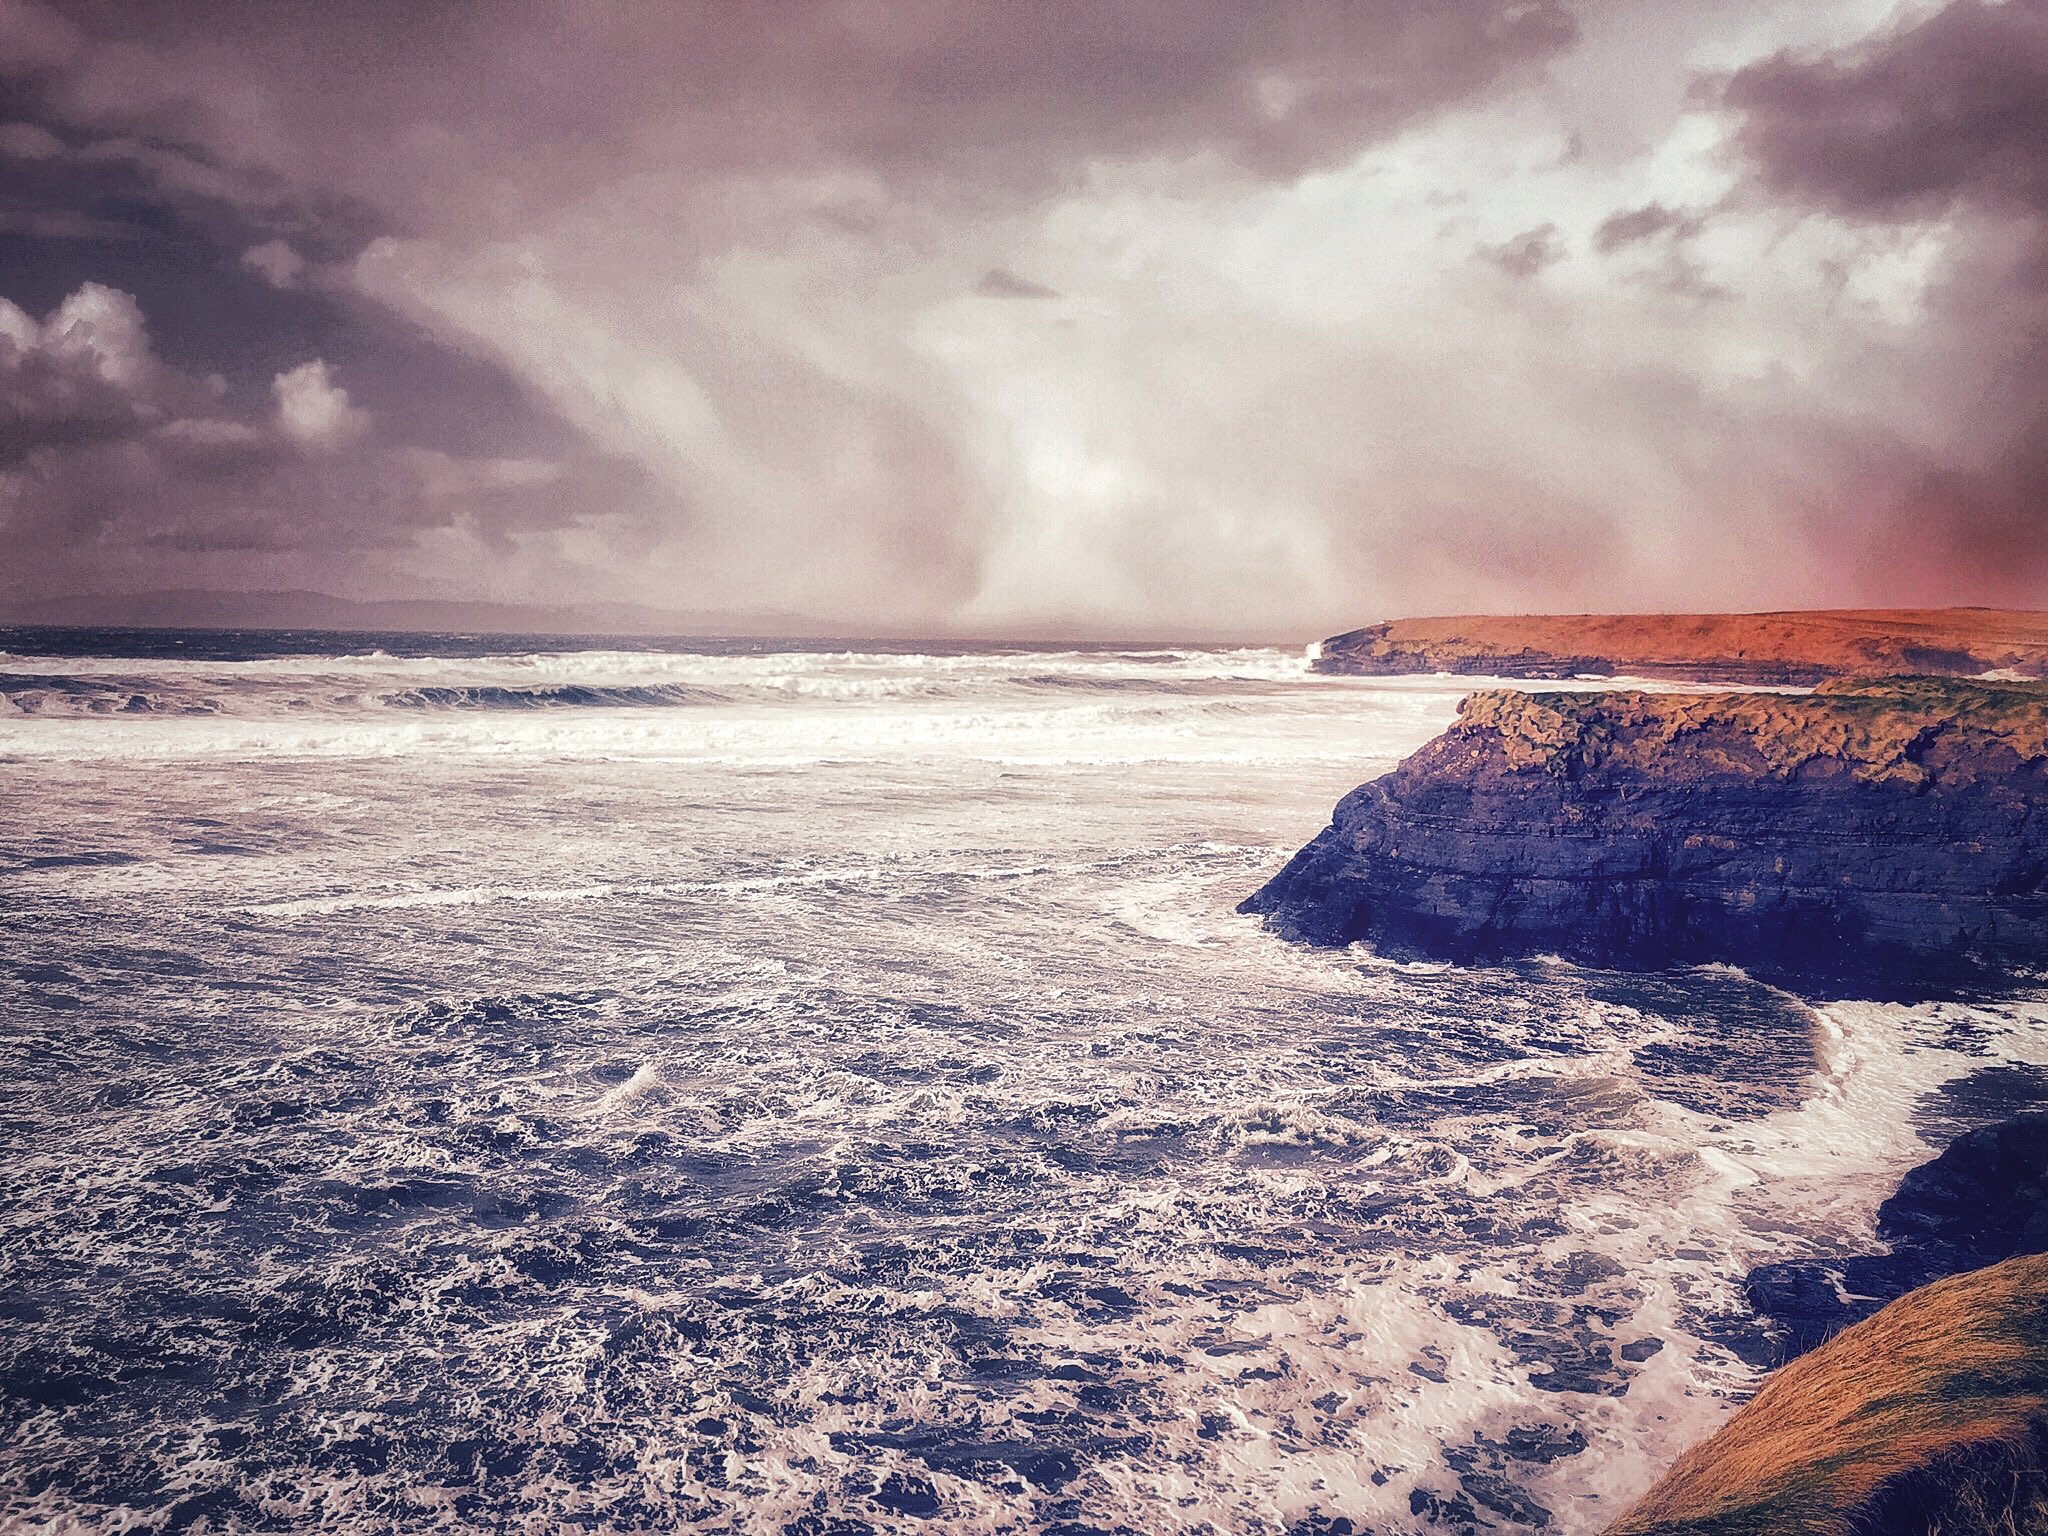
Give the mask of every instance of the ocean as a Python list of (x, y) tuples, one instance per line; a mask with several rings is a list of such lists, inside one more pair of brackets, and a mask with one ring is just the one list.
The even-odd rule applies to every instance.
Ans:
[(1812, 1005), (1722, 968), (1631, 978), (1551, 961), (1469, 970), (1290, 946), (1233, 911), (1353, 789), (1446, 726), (1473, 678), (1333, 679), (1280, 649), (825, 644), (0, 630), (0, 1526), (9, 1531), (1000, 1533), (1595, 1532), (1747, 1396), (1776, 1356), (1740, 1292), (1754, 1263), (1870, 1247), (1873, 1211), (1903, 1172), (1964, 1129), (2048, 1100), (2048, 1001)]

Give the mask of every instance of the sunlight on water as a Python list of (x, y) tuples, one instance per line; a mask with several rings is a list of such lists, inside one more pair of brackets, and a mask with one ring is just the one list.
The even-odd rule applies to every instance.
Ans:
[(1772, 1353), (1739, 1294), (1751, 1263), (1868, 1242), (1872, 1210), (1923, 1144), (1942, 1085), (2001, 1064), (2046, 1062), (2041, 1004), (1808, 1007), (1726, 970), (1632, 979), (1545, 963), (1470, 972), (1287, 947), (1232, 911), (1352, 789), (1445, 726), (1471, 679), (1322, 679), (1285, 651), (717, 652), (80, 657), (37, 654), (17, 636), (0, 665), (0, 782), (18, 813), (0, 824), (3, 1122), (11, 1154), (0, 1264), (0, 1518), (10, 1529), (940, 1531), (1595, 1531), (1749, 1390)]

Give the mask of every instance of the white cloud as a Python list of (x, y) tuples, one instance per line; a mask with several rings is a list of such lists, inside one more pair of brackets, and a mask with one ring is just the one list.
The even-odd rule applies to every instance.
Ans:
[(276, 376), (272, 384), (278, 423), (285, 435), (308, 449), (324, 452), (339, 449), (366, 436), (371, 424), (369, 414), (353, 406), (347, 391), (334, 382), (329, 364), (315, 359)]
[(89, 281), (65, 299), (41, 326), (41, 346), (46, 354), (87, 370), (106, 383), (129, 389), (139, 388), (158, 370), (140, 308), (131, 294)]
[(219, 411), (212, 384), (165, 365), (154, 353), (142, 312), (131, 294), (96, 283), (85, 283), (40, 320), (0, 297), (0, 463), (71, 442), (97, 442), (181, 420), (214, 416)]
[(187, 374), (155, 353), (141, 308), (131, 294), (86, 283), (40, 320), (0, 297), (0, 551), (0, 594), (17, 594), (56, 578), (72, 585), (274, 585), (365, 590), (414, 584), (418, 570), (492, 566), (508, 591), (527, 580), (544, 590), (568, 558), (547, 535), (577, 515), (561, 509), (562, 465), (533, 456), (471, 456), (371, 438), (372, 418), (354, 405), (323, 359), (276, 376), (271, 410), (241, 408), (220, 379)]
[(273, 239), (246, 250), (241, 258), (244, 265), (259, 273), (273, 288), (286, 289), (294, 286), (306, 266), (305, 258), (283, 239)]

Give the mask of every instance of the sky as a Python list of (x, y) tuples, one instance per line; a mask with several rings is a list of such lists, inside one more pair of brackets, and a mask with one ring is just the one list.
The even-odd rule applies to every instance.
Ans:
[(314, 8), (241, 0), (0, 0), (0, 601), (197, 587), (791, 616), (884, 632), (1320, 633), (1402, 613), (2048, 602), (2048, 0), (1033, 0), (497, 0), (339, 0)]

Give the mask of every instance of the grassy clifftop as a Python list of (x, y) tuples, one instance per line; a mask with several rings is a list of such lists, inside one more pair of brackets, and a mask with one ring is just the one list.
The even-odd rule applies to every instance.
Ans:
[(1758, 1396), (1712, 1437), (1684, 1455), (1654, 1489), (1612, 1528), (1609, 1536), (1841, 1536), (1878, 1531), (1897, 1536), (2006, 1536), (2048, 1529), (2048, 1256), (2032, 1256), (1939, 1281), (1912, 1292), (1776, 1373)]
[(1460, 616), (1393, 620), (1325, 640), (1317, 666), (1324, 671), (1375, 674), (1434, 672), (1540, 677), (1628, 674), (1761, 683), (1811, 683), (1830, 676), (1912, 674), (1968, 676), (2007, 668), (2029, 676), (2048, 677), (2048, 613), (1984, 609), (1803, 611), (1757, 614), (1691, 614)]
[(1445, 744), (1448, 751), (1496, 740), (1510, 767), (1573, 775), (1616, 771), (1696, 777), (1704, 773), (1786, 778), (1813, 767), (1844, 771), (1865, 782), (1961, 782), (1984, 768), (2048, 759), (2048, 683), (1995, 684), (1939, 678), (1895, 678), (1823, 682), (1811, 695), (1480, 692), (1468, 697)]

